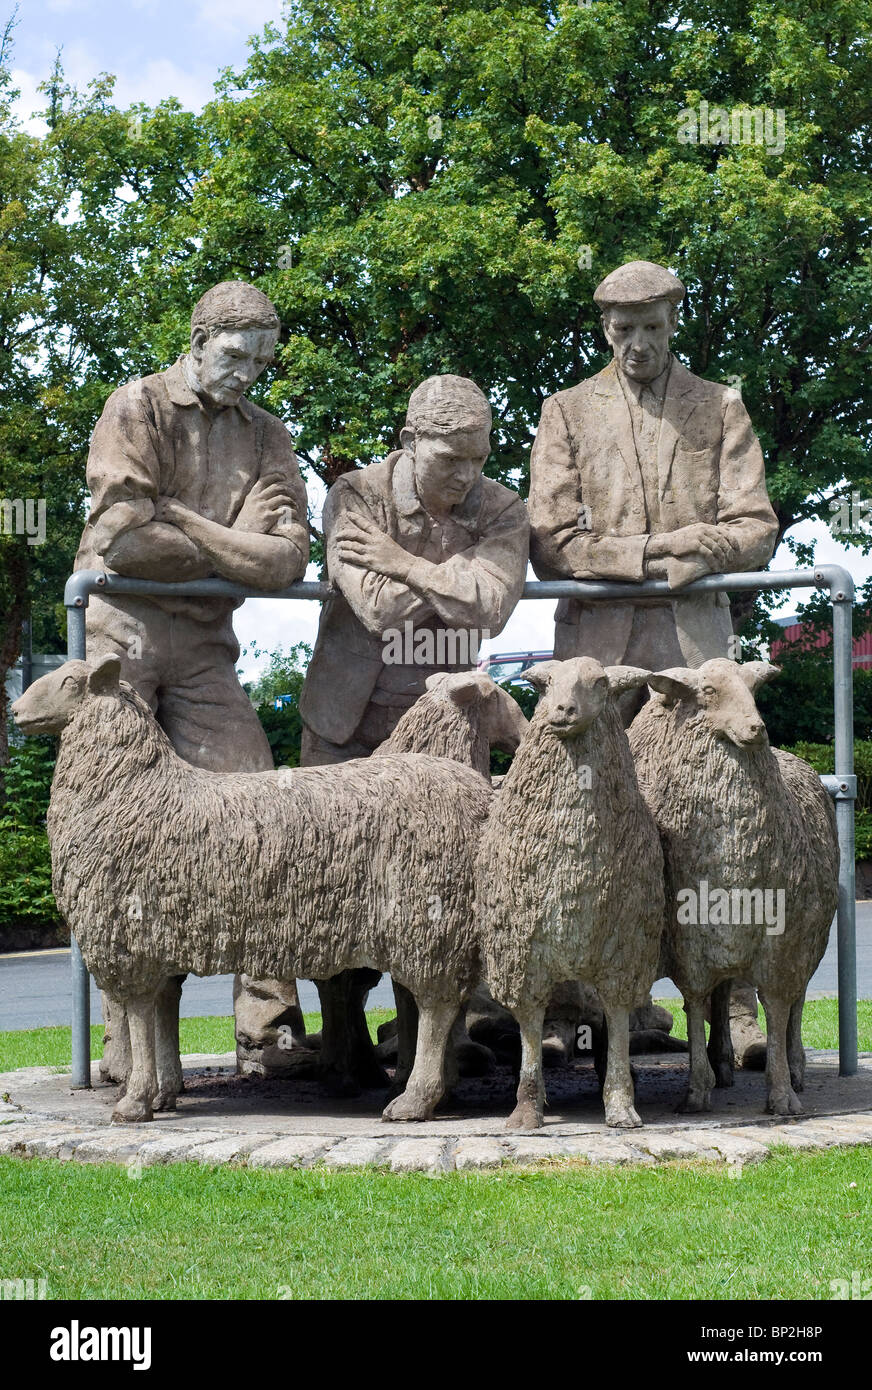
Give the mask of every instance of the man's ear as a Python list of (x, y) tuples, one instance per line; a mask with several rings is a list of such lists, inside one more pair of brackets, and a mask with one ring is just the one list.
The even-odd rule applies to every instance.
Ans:
[(209, 331), (207, 327), (203, 325), (199, 325), (191, 329), (191, 336), (190, 340), (192, 354), (197, 360), (202, 354), (203, 347), (209, 336)]
[(521, 672), (521, 678), (535, 687), (540, 693), (544, 693), (548, 686), (554, 669), (560, 663), (553, 660), (539, 663)]
[(698, 677), (695, 670), (687, 668), (674, 668), (648, 675), (647, 682), (651, 690), (663, 695), (667, 704), (674, 704), (683, 699), (695, 699), (698, 691)]
[(776, 678), (780, 673), (780, 668), (767, 661), (751, 661), (737, 666), (738, 673), (753, 695), (760, 685)]
[(89, 669), (88, 680), (88, 689), (93, 694), (100, 695), (118, 693), (121, 665), (120, 658), (115, 654), (107, 654), (101, 658)]
[(414, 428), (410, 426), (403, 426), (400, 432), (400, 440), (403, 450), (408, 453), (414, 458), (415, 448), (416, 433)]
[(639, 668), (624, 666), (606, 666), (605, 671), (611, 692), (618, 696), (626, 692), (634, 690), (649, 682), (651, 672)]

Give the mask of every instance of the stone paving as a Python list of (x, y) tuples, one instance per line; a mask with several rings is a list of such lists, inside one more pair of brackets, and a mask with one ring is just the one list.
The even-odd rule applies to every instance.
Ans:
[(549, 1105), (543, 1130), (507, 1134), (504, 1121), (512, 1106), (512, 1080), (507, 1067), (494, 1077), (464, 1082), (430, 1122), (393, 1126), (380, 1120), (384, 1094), (372, 1091), (355, 1100), (329, 1101), (314, 1083), (263, 1080), (236, 1076), (234, 1054), (184, 1057), (186, 1086), (177, 1111), (156, 1116), (151, 1124), (119, 1125), (110, 1123), (117, 1087), (100, 1084), (95, 1062), (91, 1091), (69, 1091), (69, 1076), (44, 1067), (0, 1073), (0, 1154), (135, 1166), (137, 1172), (151, 1165), (185, 1161), (268, 1170), (318, 1166), (328, 1171), (377, 1166), (399, 1173), (492, 1170), (505, 1165), (580, 1160), (591, 1164), (644, 1166), (699, 1159), (737, 1167), (766, 1160), (777, 1145), (809, 1150), (872, 1144), (872, 1054), (863, 1054), (857, 1077), (838, 1077), (836, 1053), (809, 1051), (803, 1117), (780, 1120), (763, 1115), (764, 1083), (760, 1073), (737, 1073), (734, 1088), (713, 1093), (713, 1111), (699, 1117), (675, 1113), (686, 1081), (686, 1055), (636, 1056), (638, 1109), (645, 1123), (640, 1130), (618, 1131), (605, 1128), (591, 1067), (583, 1062), (548, 1075)]

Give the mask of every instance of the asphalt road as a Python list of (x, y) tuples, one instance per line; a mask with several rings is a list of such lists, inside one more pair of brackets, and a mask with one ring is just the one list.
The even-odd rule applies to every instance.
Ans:
[[(0, 1030), (24, 1029), (70, 1023), (70, 970), (68, 949), (37, 952), (21, 952), (0, 956)], [(229, 1015), (232, 1011), (232, 976), (201, 978), (189, 976), (184, 985), (181, 1003), (181, 1016)], [(857, 904), (858, 993), (861, 998), (872, 998), (872, 903)], [(808, 997), (812, 998), (835, 994), (837, 990), (835, 927), (834, 923), (827, 951), (810, 984)], [(369, 1007), (393, 1007), (393, 995), (389, 979), (386, 975), (369, 997)], [(303, 1011), (317, 1011), (319, 1007), (317, 992), (312, 982), (302, 981), (298, 983)], [(659, 980), (653, 988), (654, 998), (674, 997), (679, 993), (670, 980)], [(91, 1018), (93, 1023), (101, 1022), (100, 997), (91, 981)]]

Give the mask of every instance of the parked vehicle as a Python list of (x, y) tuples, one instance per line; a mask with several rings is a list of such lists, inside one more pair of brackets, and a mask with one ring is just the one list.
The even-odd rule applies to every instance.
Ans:
[(525, 684), (523, 672), (540, 662), (551, 660), (553, 656), (553, 650), (493, 654), (480, 660), (477, 668), (487, 673), (497, 684)]

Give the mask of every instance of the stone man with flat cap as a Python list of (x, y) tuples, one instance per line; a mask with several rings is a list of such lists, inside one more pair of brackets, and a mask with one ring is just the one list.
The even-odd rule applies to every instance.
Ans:
[[(596, 376), (546, 399), (532, 453), (529, 501), (532, 565), (541, 579), (604, 579), (634, 582), (664, 577), (675, 590), (706, 574), (759, 569), (769, 563), (777, 536), (777, 522), (767, 495), (762, 451), (738, 391), (693, 375), (671, 353), (670, 344), (685, 291), (682, 282), (661, 265), (636, 260), (611, 272), (594, 291), (614, 360)], [(611, 604), (562, 599), (556, 613), (555, 658), (590, 655), (604, 664), (629, 664), (652, 670), (697, 665), (711, 658), (732, 655), (728, 595), (719, 593)], [(749, 996), (736, 1012), (732, 1033), (738, 1057), (761, 1039)], [(628, 703), (623, 715), (628, 723), (638, 708)]]

